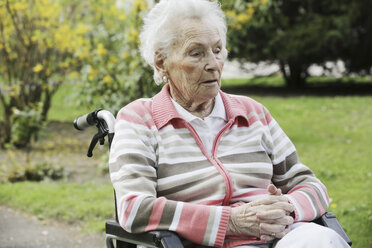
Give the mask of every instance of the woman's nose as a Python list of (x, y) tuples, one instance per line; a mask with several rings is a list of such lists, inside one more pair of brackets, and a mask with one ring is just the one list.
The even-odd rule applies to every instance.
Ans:
[(210, 71), (215, 71), (219, 69), (219, 65), (218, 60), (216, 56), (216, 54), (212, 53), (210, 53), (208, 57), (207, 55), (207, 62), (206, 60), (205, 70)]

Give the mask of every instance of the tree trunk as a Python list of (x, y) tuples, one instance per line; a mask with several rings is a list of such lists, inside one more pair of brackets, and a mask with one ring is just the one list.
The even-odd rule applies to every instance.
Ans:
[(45, 94), (43, 102), (42, 110), (41, 114), (42, 118), (42, 121), (45, 122), (47, 118), (47, 114), (51, 104), (51, 94), (49, 90), (47, 88), (45, 91)]
[(3, 104), (3, 110), (4, 108), (3, 115), (3, 120), (4, 121), (0, 122), (0, 148), (4, 148), (4, 146), (5, 144), (10, 142), (11, 140), (11, 124), (10, 122), (11, 110), (8, 106)]
[(283, 75), (287, 87), (293, 89), (299, 89), (304, 87), (306, 83), (306, 76), (307, 78), (306, 71), (307, 66), (304, 66), (296, 61), (291, 61), (287, 62), (287, 65), (284, 61), (280, 61), (280, 69)]

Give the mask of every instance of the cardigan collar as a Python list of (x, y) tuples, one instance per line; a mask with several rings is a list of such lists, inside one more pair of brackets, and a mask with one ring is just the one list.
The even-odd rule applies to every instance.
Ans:
[[(183, 119), (178, 113), (176, 109), (171, 100), (171, 97), (169, 91), (169, 84), (166, 84), (158, 94), (154, 96), (152, 110), (154, 123), (159, 131), (162, 128), (169, 122), (173, 119)], [(228, 121), (232, 120), (239, 116), (240, 116), (248, 120), (246, 114), (244, 110), (239, 102), (234, 100), (230, 95), (225, 93), (220, 90), (220, 94), (225, 108), (226, 114)]]

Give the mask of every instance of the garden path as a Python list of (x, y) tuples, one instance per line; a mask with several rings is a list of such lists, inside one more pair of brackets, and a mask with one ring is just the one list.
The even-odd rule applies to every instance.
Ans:
[[(98, 166), (100, 162), (100, 156), (107, 152), (107, 147), (102, 149), (96, 149), (95, 158), (87, 158), (85, 154), (91, 138), (95, 133), (94, 129), (81, 132), (75, 131), (71, 123), (62, 123), (50, 122), (47, 126), (41, 140), (33, 145), (32, 151), (28, 156), (24, 150), (0, 150), (0, 161), (8, 161), (10, 166), (26, 162), (27, 160), (58, 164), (64, 166), (67, 176), (62, 182), (84, 183), (89, 181), (104, 182), (109, 182), (108, 173), (100, 173)], [(76, 248), (80, 247), (101, 248), (105, 247), (105, 238), (104, 233), (87, 234), (83, 232), (76, 226), (58, 222), (50, 219), (46, 220), (39, 220), (37, 217), (0, 205), (0, 248)]]
[(49, 220), (47, 221), (41, 221), (34, 217), (26, 215), (5, 207), (0, 207), (0, 248), (76, 248), (80, 247), (101, 248), (105, 247), (105, 243), (104, 234), (83, 234), (78, 228), (64, 224), (53, 222)]

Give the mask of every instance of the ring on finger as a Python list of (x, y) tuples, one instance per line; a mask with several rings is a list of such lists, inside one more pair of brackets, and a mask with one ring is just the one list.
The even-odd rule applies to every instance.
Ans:
[(276, 237), (276, 233), (274, 231), (273, 233), (272, 231), (271, 236), (275, 238)]

